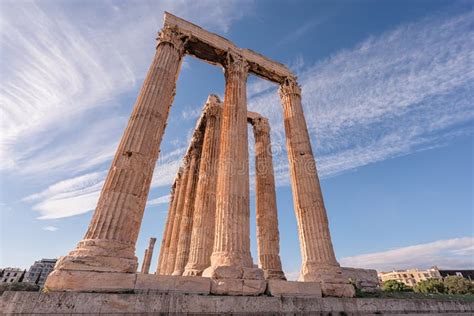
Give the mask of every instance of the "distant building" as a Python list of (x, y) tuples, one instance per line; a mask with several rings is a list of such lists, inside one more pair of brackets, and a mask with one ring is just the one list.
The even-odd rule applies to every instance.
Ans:
[(30, 268), (28, 272), (26, 277), (26, 281), (32, 283), (39, 285), (41, 287), (43, 287), (47, 277), (54, 268), (56, 263), (57, 259), (42, 259), (35, 262)]
[(382, 283), (391, 280), (395, 280), (403, 283), (408, 286), (412, 287), (417, 283), (421, 281), (429, 279), (434, 279), (432, 278), (438, 279), (442, 278), (441, 274), (437, 267), (433, 267), (426, 270), (413, 269), (403, 270), (396, 270), (389, 272), (382, 272), (378, 273), (379, 278)]
[(465, 278), (470, 280), (470, 281), (474, 282), (474, 270), (439, 270), (440, 275), (444, 278), (448, 276), (461, 276)]
[(22, 282), (24, 278), (26, 271), (18, 268), (13, 268), (7, 267), (9, 268), (2, 269), (0, 272), (0, 283), (7, 283)]

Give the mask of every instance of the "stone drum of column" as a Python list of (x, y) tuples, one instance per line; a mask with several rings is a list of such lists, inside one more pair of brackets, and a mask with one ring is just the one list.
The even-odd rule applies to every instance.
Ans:
[(156, 238), (152, 238), (154, 237), (150, 238), (148, 247), (145, 251), (145, 254), (143, 260), (141, 272), (144, 274), (148, 274), (149, 272), (151, 262), (153, 255), (154, 246), (156, 241)]
[(266, 279), (286, 279), (282, 270), (281, 262), (279, 252), (279, 241), (278, 218), (276, 200), (275, 183), (273, 169), (272, 155), (270, 137), (270, 127), (266, 118), (260, 117), (251, 120), (253, 127), (255, 142), (256, 191), (256, 214), (257, 236), (259, 267), (263, 269)]
[(300, 277), (300, 281), (310, 281), (321, 282), (323, 293), (329, 296), (353, 296), (353, 287), (342, 276), (342, 272), (335, 256), (330, 235), (327, 216), (324, 204), (315, 162), (301, 102), (301, 90), (295, 78), (288, 78), (280, 87), (279, 91), (283, 106), (287, 148), (295, 212), (297, 219), (302, 258), (302, 267)]
[(196, 131), (194, 136), (198, 139), (194, 145), (190, 152), (190, 167), (187, 186), (185, 197), (186, 195), (183, 211), (181, 217), (181, 222), (178, 239), (178, 244), (176, 254), (175, 266), (172, 275), (182, 275), (188, 259), (192, 228), (193, 222), (192, 223), (193, 215), (196, 189), (199, 173), (199, 160), (201, 153), (201, 145), (200, 143), (201, 133)]
[[(174, 96), (176, 81), (184, 50), (184, 45), (181, 35), (166, 27), (160, 34), (155, 56), (137, 100), (125, 131), (122, 137), (100, 195), (98, 203), (90, 224), (84, 238), (68, 256), (60, 258), (53, 273), (49, 277), (46, 285), (50, 288), (60, 290), (64, 283), (55, 284), (55, 279), (60, 279), (60, 270), (116, 272), (133, 273), (137, 271), (138, 262), (135, 253), (135, 246), (139, 231), (154, 169), (160, 150), (160, 146), (170, 107)], [(73, 288), (75, 284), (68, 283)]]
[(164, 274), (166, 263), (168, 260), (170, 244), (173, 226), (176, 215), (176, 208), (178, 200), (179, 188), (181, 182), (182, 172), (182, 168), (180, 168), (177, 175), (172, 187), (167, 219), (165, 229), (163, 235), (160, 251), (158, 263), (156, 273), (160, 275)]
[(215, 199), (217, 176), (217, 160), (219, 151), (220, 121), (221, 108), (219, 104), (219, 99), (215, 96), (210, 96), (205, 107), (205, 118), (206, 124), (201, 157), (201, 162), (199, 172), (199, 177), (194, 207), (194, 215), (193, 224), (188, 262), (183, 275), (192, 276), (199, 276), (210, 264), (210, 257), (212, 252), (214, 237), (216, 200)]

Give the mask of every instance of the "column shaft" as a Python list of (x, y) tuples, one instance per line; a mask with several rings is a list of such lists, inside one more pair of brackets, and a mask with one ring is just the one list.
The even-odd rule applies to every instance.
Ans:
[(191, 238), (192, 224), (196, 188), (199, 175), (199, 161), (201, 148), (200, 144), (192, 148), (190, 154), (190, 167), (189, 174), (185, 197), (186, 197), (181, 218), (180, 230), (176, 254), (175, 266), (172, 275), (182, 275), (189, 255), (189, 247)]
[(284, 110), (284, 118), (288, 156), (291, 176), (292, 189), (302, 256), (302, 267), (300, 279), (304, 281), (317, 281), (334, 280), (336, 274), (340, 274), (341, 270), (335, 256), (332, 244), (328, 225), (328, 221), (314, 159), (306, 123), (301, 103), (301, 91), (295, 80), (289, 78), (280, 88), (280, 94)]
[(177, 77), (184, 51), (184, 46), (179, 34), (170, 29), (164, 29), (160, 34), (155, 56), (149, 70), (136, 102), (125, 131), (122, 137), (103, 187), (96, 209), (84, 238), (68, 256), (61, 258), (55, 269), (88, 270), (118, 272), (136, 272), (138, 263), (135, 254), (135, 246), (139, 231), (154, 169), (160, 150), (160, 144), (174, 95)]
[(202, 150), (198, 184), (197, 185), (194, 209), (194, 214), (190, 248), (188, 262), (185, 268), (184, 275), (201, 275), (205, 268), (210, 267), (210, 257), (212, 253), (214, 237), (216, 200), (215, 200), (217, 176), (217, 161), (219, 150), (220, 124), (220, 117), (221, 109), (217, 97), (211, 96), (205, 109), (205, 116), (206, 124)]
[(156, 241), (156, 238), (152, 238), (154, 237), (150, 238), (148, 247), (145, 251), (145, 253), (143, 261), (141, 273), (148, 274), (149, 272), (151, 262), (153, 255), (154, 246)]
[(166, 262), (168, 261), (169, 251), (173, 226), (176, 215), (176, 209), (178, 198), (179, 191), (179, 187), (181, 182), (182, 172), (181, 167), (174, 182), (171, 194), (170, 201), (165, 229), (163, 233), (162, 243), (161, 244), (159, 258), (157, 267), (156, 274), (164, 274), (165, 270)]
[(254, 133), (255, 143), (256, 191), (256, 214), (257, 236), (259, 267), (262, 268), (267, 279), (285, 279), (282, 269), (279, 251), (280, 250), (279, 243), (278, 216), (277, 211), (275, 185), (270, 138), (270, 128), (267, 119), (260, 117), (252, 121)]
[[(211, 259), (211, 267), (230, 266), (238, 269), (244, 267), (253, 267), (250, 252), (249, 223), (249, 177), (247, 121), (246, 84), (248, 69), (247, 63), (238, 57), (233, 59), (231, 54), (225, 69), (226, 87), (221, 126), (220, 147), (218, 166), (218, 174), (216, 198), (216, 223), (214, 244)], [(207, 276), (207, 272), (203, 274)]]
[(183, 161), (183, 174), (181, 179), (181, 183), (179, 187), (179, 193), (177, 197), (177, 201), (174, 220), (171, 233), (169, 249), (167, 261), (164, 264), (164, 269), (162, 274), (166, 275), (170, 275), (173, 273), (175, 264), (179, 239), (181, 224), (181, 220), (184, 208), (186, 197), (186, 193), (188, 181), (190, 174), (190, 166), (189, 162), (188, 157), (185, 157)]

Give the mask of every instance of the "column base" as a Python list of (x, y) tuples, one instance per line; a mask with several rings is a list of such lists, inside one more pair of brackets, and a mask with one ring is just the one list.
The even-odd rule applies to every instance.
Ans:
[(204, 270), (202, 269), (186, 269), (183, 274), (183, 276), (202, 276)]
[(170, 275), (175, 276), (181, 276), (183, 275), (183, 271), (176, 270)]
[(137, 271), (138, 265), (138, 260), (134, 253), (134, 249), (131, 245), (107, 240), (82, 240), (78, 245), (76, 249), (70, 252), (67, 256), (61, 257), (59, 259), (55, 266), (55, 270), (89, 271), (106, 272), (133, 273)]
[(355, 297), (355, 290), (353, 285), (349, 283), (349, 280), (344, 278), (342, 274), (342, 269), (337, 265), (325, 266), (315, 263), (304, 263), (302, 266), (302, 270), (300, 276), (299, 281), (306, 282), (320, 282), (323, 296), (340, 297)]
[(258, 268), (251, 268), (231, 266), (226, 266), (212, 267), (212, 266), (204, 270), (201, 276), (211, 278), (211, 294), (222, 295), (259, 295), (265, 292), (267, 282), (264, 279), (264, 274), (262, 269)]
[(233, 266), (223, 266), (213, 267), (211, 266), (204, 270), (202, 274), (203, 277), (208, 277), (214, 279), (239, 279), (260, 280), (264, 280), (264, 273), (262, 269), (258, 268), (253, 268)]
[(271, 270), (269, 269), (265, 270), (264, 268), (264, 278), (268, 280), (273, 279), (282, 280), (286, 280), (286, 278), (283, 271), (279, 270)]
[(89, 271), (55, 270), (48, 277), (45, 283), (45, 288), (49, 291), (63, 291), (86, 292), (105, 292), (122, 293), (133, 292), (136, 280), (137, 273), (100, 272), (94, 271)]

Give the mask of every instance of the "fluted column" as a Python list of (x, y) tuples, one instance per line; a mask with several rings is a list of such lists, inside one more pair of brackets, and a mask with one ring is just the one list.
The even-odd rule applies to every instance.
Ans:
[(250, 253), (249, 220), (249, 173), (248, 150), (247, 119), (246, 86), (248, 71), (248, 63), (239, 56), (229, 53), (227, 63), (225, 67), (225, 76), (226, 82), (224, 103), (222, 115), (218, 172), (216, 199), (216, 224), (213, 251), (211, 258), (211, 267), (203, 271), (203, 276), (219, 277), (218, 269), (224, 267), (235, 271), (229, 275), (242, 278), (242, 268), (253, 266)]
[(255, 142), (256, 191), (256, 214), (257, 236), (259, 267), (263, 269), (266, 279), (286, 279), (283, 272), (279, 252), (280, 248), (279, 243), (278, 216), (277, 211), (275, 185), (270, 137), (270, 127), (266, 118), (259, 117), (252, 120)]
[(203, 143), (199, 173), (199, 178), (196, 191), (192, 232), (188, 262), (185, 268), (183, 275), (192, 276), (197, 276), (201, 275), (205, 268), (210, 267), (210, 257), (212, 253), (214, 237), (215, 219), (215, 210), (216, 202), (215, 198), (217, 177), (217, 167), (219, 148), (220, 126), (220, 120), (221, 108), (217, 96), (210, 96), (205, 109), (205, 116), (206, 124)]
[(136, 272), (138, 264), (135, 254), (135, 246), (139, 231), (154, 169), (159, 154), (161, 140), (175, 92), (176, 82), (184, 50), (184, 45), (182, 36), (171, 29), (165, 27), (159, 35), (159, 40), (154, 58), (141, 89), (128, 123), (117, 150), (110, 169), (105, 181), (96, 209), (84, 238), (69, 255), (60, 259), (56, 266), (56, 270), (84, 270), (118, 272)]
[(188, 181), (190, 174), (190, 168), (189, 157), (185, 156), (183, 160), (183, 168), (182, 166), (183, 173), (180, 184), (179, 189), (179, 193), (177, 196), (177, 201), (176, 205), (175, 216), (172, 227), (171, 232), (170, 243), (168, 253), (167, 261), (163, 263), (163, 270), (161, 274), (166, 275), (170, 275), (173, 273), (175, 264), (179, 239), (181, 224), (181, 220), (184, 209)]
[[(300, 281), (317, 281), (323, 283), (322, 288), (324, 294), (327, 287), (324, 283), (348, 283), (342, 278), (340, 266), (336, 260), (329, 230), (327, 214), (325, 209), (315, 162), (301, 102), (301, 90), (295, 78), (288, 78), (280, 87), (279, 91), (284, 111), (284, 120), (286, 135), (286, 140), (294, 203), (294, 207), (297, 219), (300, 244), (302, 256), (302, 267), (300, 277)], [(351, 296), (351, 289), (347, 287), (344, 293), (332, 293), (333, 288), (329, 291), (329, 295), (344, 296)]]
[[(191, 238), (192, 224), (196, 188), (199, 174), (199, 160), (201, 152), (201, 145), (198, 140), (196, 144), (194, 144), (190, 152), (189, 174), (185, 197), (186, 197), (181, 218), (180, 230), (176, 254), (175, 266), (172, 275), (182, 275), (189, 255), (189, 247)], [(194, 136), (200, 138), (198, 130)]]
[(151, 261), (151, 260), (153, 256), (154, 244), (155, 246), (156, 238), (151, 237), (153, 238), (150, 238), (148, 247), (145, 251), (145, 253), (142, 265), (141, 273), (146, 274), (150, 273), (149, 272)]
[(176, 208), (178, 200), (179, 189), (181, 182), (182, 172), (182, 168), (180, 168), (177, 175), (172, 188), (168, 213), (165, 229), (163, 233), (162, 243), (161, 244), (159, 258), (157, 267), (156, 274), (164, 274), (166, 263), (168, 261), (169, 251), (173, 226), (176, 215)]

